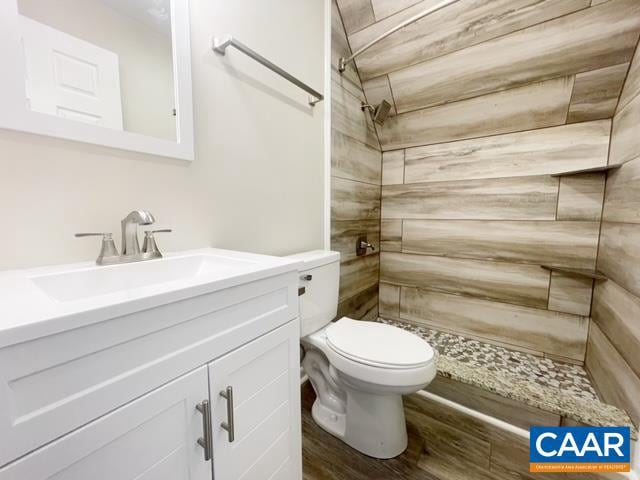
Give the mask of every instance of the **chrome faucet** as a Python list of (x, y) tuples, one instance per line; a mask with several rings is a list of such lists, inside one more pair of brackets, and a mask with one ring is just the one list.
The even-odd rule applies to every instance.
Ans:
[(122, 256), (139, 255), (141, 252), (139, 244), (137, 226), (140, 225), (150, 225), (155, 222), (155, 218), (150, 212), (142, 210), (134, 210), (127, 215), (121, 222), (122, 234)]
[(122, 252), (119, 254), (112, 237), (112, 233), (79, 233), (74, 236), (78, 237), (97, 236), (102, 236), (102, 246), (101, 251), (95, 262), (99, 265), (110, 265), (142, 261), (163, 257), (156, 243), (154, 234), (160, 233), (171, 232), (171, 229), (166, 229), (149, 231), (145, 231), (145, 239), (143, 247), (141, 252), (138, 237), (137, 225), (150, 225), (155, 222), (155, 218), (150, 212), (142, 210), (136, 210), (131, 212), (121, 221), (122, 233)]

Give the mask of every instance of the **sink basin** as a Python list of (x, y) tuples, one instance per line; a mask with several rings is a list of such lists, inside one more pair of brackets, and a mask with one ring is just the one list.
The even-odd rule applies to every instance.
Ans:
[(211, 281), (241, 273), (256, 266), (256, 262), (250, 260), (211, 254), (197, 254), (178, 257), (171, 257), (134, 263), (106, 266), (98, 266), (29, 277), (31, 281), (46, 295), (59, 302), (71, 302), (120, 292), (124, 292), (166, 284), (192, 282), (201, 279)]
[[(0, 347), (19, 343), (113, 318), (200, 296), (205, 296), (213, 293), (285, 274), (296, 275), (301, 262), (291, 258), (271, 256), (213, 248), (200, 249), (166, 254), (164, 258), (118, 265), (98, 266), (92, 262), (42, 267), (32, 269), (0, 272)], [(297, 292), (281, 292), (285, 295), (292, 295)]]

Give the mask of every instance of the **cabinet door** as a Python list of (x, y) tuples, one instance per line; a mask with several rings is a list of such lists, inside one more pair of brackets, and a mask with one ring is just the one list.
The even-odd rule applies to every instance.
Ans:
[(203, 419), (195, 406), (208, 397), (208, 367), (204, 366), (175, 380), (3, 468), (0, 472), (0, 480), (134, 480), (211, 480), (211, 463), (204, 460), (204, 453), (197, 441), (203, 434)]
[[(214, 480), (298, 480), (302, 479), (301, 460), (300, 391), (299, 376), (299, 323), (295, 321), (281, 327), (213, 362), (209, 366), (210, 390), (213, 422)], [(234, 438), (229, 437), (232, 422)]]

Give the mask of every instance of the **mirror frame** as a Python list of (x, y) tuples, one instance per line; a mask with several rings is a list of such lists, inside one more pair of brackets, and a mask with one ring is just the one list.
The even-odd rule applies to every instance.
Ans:
[(26, 105), (25, 62), (20, 31), (18, 0), (0, 0), (0, 57), (3, 72), (0, 78), (0, 128), (32, 133), (149, 154), (192, 161), (194, 157), (194, 134), (190, 35), (189, 0), (171, 0), (171, 12), (175, 97), (177, 114), (176, 129), (176, 141), (157, 138), (137, 133), (112, 129), (62, 118), (30, 110)]

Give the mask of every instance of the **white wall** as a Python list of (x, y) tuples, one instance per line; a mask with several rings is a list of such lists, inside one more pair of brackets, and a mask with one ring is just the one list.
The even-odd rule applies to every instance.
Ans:
[(323, 101), (313, 110), (306, 105), (306, 94), (232, 49), (225, 58), (210, 51), (210, 35), (230, 33), (319, 90), (324, 86), (324, 2), (291, 0), (191, 0), (192, 55), (196, 134), (196, 161), (188, 163), (0, 129), (0, 269), (16, 268), (94, 259), (99, 249), (99, 239), (74, 239), (75, 231), (112, 231), (119, 239), (120, 219), (133, 209), (150, 209), (158, 219), (157, 227), (171, 227), (175, 231), (158, 240), (165, 251), (212, 246), (281, 255), (323, 246)]
[(154, 28), (111, 7), (99, 0), (57, 0), (53, 1), (31, 0), (18, 0), (19, 10), (21, 14), (39, 22), (110, 51), (118, 56), (119, 64), (123, 122), (124, 130), (165, 139), (176, 140), (176, 119), (172, 113), (175, 106), (172, 47), (170, 35), (162, 34), (158, 28)]

